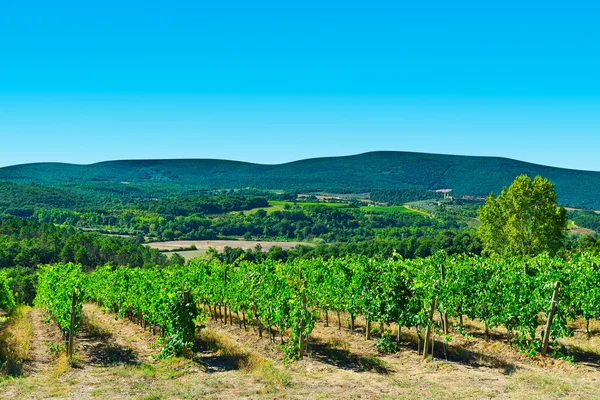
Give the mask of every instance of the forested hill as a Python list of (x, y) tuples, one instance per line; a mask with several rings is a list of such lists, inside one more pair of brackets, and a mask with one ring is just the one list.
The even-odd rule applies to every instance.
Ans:
[(498, 193), (504, 186), (508, 186), (518, 174), (541, 175), (555, 183), (561, 205), (600, 209), (600, 172), (571, 170), (538, 165), (504, 158), (444, 155), (406, 152), (372, 152), (351, 156), (308, 159), (279, 165), (264, 165), (233, 161), (205, 159), (111, 161), (87, 165), (48, 163), (29, 164), (0, 168), (0, 180), (22, 183), (35, 183), (52, 186), (101, 188), (105, 190), (134, 191), (140, 188), (159, 190), (180, 191), (199, 189), (218, 189), (251, 188), (308, 191), (319, 191), (336, 193), (367, 192), (374, 189), (395, 189), (414, 188), (432, 190), (450, 187), (457, 194), (485, 196), (491, 191)]

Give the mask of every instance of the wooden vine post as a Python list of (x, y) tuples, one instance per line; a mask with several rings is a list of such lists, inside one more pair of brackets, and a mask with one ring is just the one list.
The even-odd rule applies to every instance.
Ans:
[(552, 297), (550, 308), (547, 321), (546, 328), (544, 333), (543, 342), (541, 353), (542, 356), (546, 356), (549, 343), (551, 327), (552, 322), (556, 309), (560, 285), (560, 281), (557, 281), (555, 287)]
[(189, 319), (189, 309), (188, 309), (190, 302), (190, 297), (189, 292), (184, 289), (182, 291), (182, 296), (184, 312), (184, 319), (183, 339), (185, 343), (183, 350), (183, 355), (187, 358), (191, 358), (191, 353), (188, 347), (187, 343), (193, 341), (193, 336), (191, 339), (187, 328), (191, 322)]
[(299, 357), (301, 360), (304, 356), (305, 348), (306, 345), (305, 342), (305, 338), (303, 333), (304, 329), (304, 324), (303, 319), (300, 323), (300, 338), (299, 353)]
[[(433, 297), (431, 303), (431, 308), (429, 314), (429, 318), (428, 318), (425, 337), (423, 349), (423, 360), (426, 360), (428, 356), (428, 349), (431, 339), (431, 330), (433, 317), (435, 309), (435, 305), (436, 301)], [(433, 348), (431, 354), (433, 357)]]
[(74, 289), (72, 294), (72, 298), (70, 314), (69, 341), (68, 339), (67, 354), (69, 360), (72, 360), (73, 356), (74, 341), (75, 323), (75, 311), (77, 299), (77, 295), (75, 289)]
[[(304, 332), (306, 326), (305, 323), (304, 317), (307, 310), (307, 304), (306, 295), (303, 289), (301, 293), (302, 309), (302, 316), (300, 320), (300, 339), (299, 358), (302, 359), (305, 353), (308, 349), (308, 336), (305, 337)], [(299, 278), (301, 283), (302, 281), (302, 286), (304, 286), (304, 282), (302, 273), (301, 264), (299, 267)]]
[[(227, 303), (225, 303), (225, 299), (223, 297), (224, 313), (225, 313), (224, 318), (224, 323), (226, 326), (228, 318), (227, 313)], [(227, 266), (226, 266), (223, 271), (223, 287), (227, 287)]]
[[(448, 333), (448, 320), (446, 312), (443, 312), (442, 315), (443, 331), (446, 336)], [(440, 264), (440, 270), (442, 285), (445, 280), (445, 266), (442, 262), (442, 264)]]
[(589, 328), (590, 323), (590, 319), (588, 318), (586, 318), (586, 332), (588, 339), (591, 338), (591, 334)]

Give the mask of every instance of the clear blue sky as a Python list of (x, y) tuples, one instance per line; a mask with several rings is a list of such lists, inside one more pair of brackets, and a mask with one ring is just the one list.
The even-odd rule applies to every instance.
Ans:
[(106, 1), (101, 2), (69, 1), (4, 1), (0, 6), (0, 166), (39, 161), (88, 163), (110, 159), (153, 158), (222, 158), (271, 163), (321, 156), (353, 154), (373, 150), (395, 150), (512, 157), (527, 161), (579, 169), (600, 170), (600, 6), (597, 2), (511, 1), (410, 1), (363, 2), (309, 1), (236, 2), (228, 1)]

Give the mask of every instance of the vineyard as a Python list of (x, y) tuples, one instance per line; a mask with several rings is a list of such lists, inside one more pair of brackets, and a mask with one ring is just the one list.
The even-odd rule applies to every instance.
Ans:
[(3, 310), (10, 311), (15, 305), (15, 301), (13, 293), (9, 286), (8, 281), (4, 274), (0, 273), (0, 309), (5, 309)]
[(355, 318), (362, 316), (366, 321), (366, 339), (377, 329), (384, 347), (394, 343), (386, 326), (397, 325), (398, 340), (402, 329), (415, 329), (418, 339), (418, 352), (428, 358), (433, 340), (445, 342), (449, 330), (453, 329), (465, 335), (470, 334), (462, 322), (464, 317), (484, 323), (486, 333), (500, 326), (505, 328), (508, 342), (529, 356), (550, 349), (557, 358), (569, 357), (557, 340), (571, 334), (567, 324), (581, 317), (588, 322), (597, 316), (600, 309), (600, 257), (575, 253), (565, 260), (542, 255), (525, 260), (517, 258), (488, 258), (437, 254), (429, 258), (410, 260), (355, 257), (279, 262), (271, 261), (255, 263), (240, 260), (232, 265), (196, 259), (184, 266), (148, 269), (105, 266), (85, 275), (77, 265), (65, 264), (43, 267), (40, 274), (36, 303), (45, 306), (68, 339), (78, 329), (81, 306), (84, 301), (93, 301), (122, 317), (126, 317), (158, 335), (163, 357), (184, 354), (192, 349), (195, 335), (207, 318), (218, 319), (234, 325), (234, 318), (241, 327), (253, 327), (259, 336), (268, 335), (271, 341), (281, 343), (288, 360), (302, 358), (310, 340), (310, 334), (319, 316), (329, 325), (347, 326), (353, 331)]

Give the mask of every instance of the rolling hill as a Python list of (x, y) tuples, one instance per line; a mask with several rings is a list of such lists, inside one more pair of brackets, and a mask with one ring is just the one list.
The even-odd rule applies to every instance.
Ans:
[(176, 194), (191, 190), (247, 188), (330, 192), (341, 193), (366, 192), (376, 189), (405, 189), (410, 188), (431, 190), (451, 188), (455, 194), (486, 196), (491, 191), (498, 192), (519, 174), (542, 175), (554, 182), (561, 204), (574, 207), (600, 209), (600, 172), (572, 170), (539, 165), (504, 158), (446, 155), (404, 152), (372, 152), (352, 156), (317, 158), (276, 165), (266, 165), (224, 160), (201, 159), (145, 160), (110, 161), (87, 165), (52, 163), (27, 164), (0, 168), (0, 180), (16, 183), (30, 183), (67, 188), (81, 188), (129, 193), (137, 191)]

